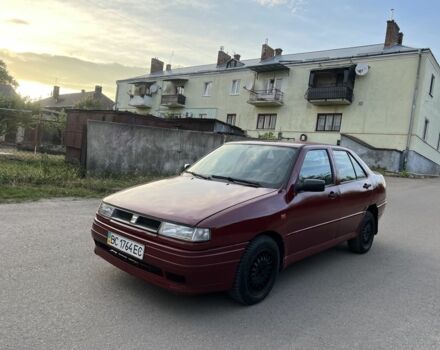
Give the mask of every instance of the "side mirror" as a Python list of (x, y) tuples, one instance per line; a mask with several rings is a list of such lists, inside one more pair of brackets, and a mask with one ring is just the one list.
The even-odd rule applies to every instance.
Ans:
[(305, 179), (304, 181), (296, 186), (296, 191), (299, 192), (323, 192), (325, 189), (325, 181), (320, 179)]
[(191, 164), (187, 163), (183, 165), (183, 170), (185, 170), (191, 166)]

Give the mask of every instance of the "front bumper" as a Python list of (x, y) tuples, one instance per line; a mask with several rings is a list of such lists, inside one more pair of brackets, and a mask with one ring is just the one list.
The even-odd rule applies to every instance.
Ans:
[[(166, 239), (161, 240), (157, 235), (151, 235), (118, 223), (105, 223), (97, 217), (93, 224), (91, 233), (95, 243), (95, 253), (104, 259), (122, 270), (146, 281), (177, 293), (186, 294), (196, 294), (229, 290), (232, 286), (237, 267), (247, 242), (219, 248), (209, 248), (201, 250), (174, 247), (167, 245)], [(106, 243), (108, 230), (121, 235), (145, 245), (144, 257), (142, 261), (135, 259), (115, 250)]]

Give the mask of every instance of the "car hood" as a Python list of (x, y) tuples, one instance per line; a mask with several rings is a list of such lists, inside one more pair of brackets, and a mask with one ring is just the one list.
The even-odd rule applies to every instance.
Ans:
[(225, 209), (238, 204), (275, 191), (275, 189), (267, 188), (258, 188), (210, 180), (201, 179), (185, 175), (158, 181), (139, 186), (133, 187), (106, 197), (104, 201), (109, 204), (141, 214), (163, 220), (194, 226), (202, 220)]

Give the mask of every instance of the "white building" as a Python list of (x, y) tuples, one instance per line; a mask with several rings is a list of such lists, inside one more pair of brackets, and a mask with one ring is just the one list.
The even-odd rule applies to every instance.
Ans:
[(117, 82), (117, 109), (165, 117), (170, 116), (202, 118), (215, 118), (235, 125), (247, 131), (248, 135), (254, 137), (269, 137), (346, 145), (356, 150), (373, 166), (386, 168), (393, 171), (406, 170), (417, 173), (440, 174), (440, 91), (436, 81), (440, 73), (440, 67), (429, 48), (415, 48), (402, 45), (403, 35), (395, 21), (388, 21), (385, 42), (380, 44), (296, 54), (283, 54), (281, 49), (273, 49), (267, 44), (262, 45), (261, 58), (242, 60), (239, 55), (230, 56), (221, 49), (218, 53), (217, 63), (192, 67), (173, 69), (157, 59), (152, 59), (150, 74)]

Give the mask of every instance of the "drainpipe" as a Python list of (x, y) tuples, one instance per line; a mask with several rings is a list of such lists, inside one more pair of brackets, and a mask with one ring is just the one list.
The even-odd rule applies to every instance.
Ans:
[(403, 162), (401, 162), (401, 171), (406, 169), (406, 167), (408, 156), (410, 146), (411, 138), (413, 127), (415, 117), (415, 113), (417, 97), (419, 86), (420, 71), (422, 54), (422, 49), (418, 49), (418, 62), (416, 76), (415, 84), (414, 88), (411, 108), (410, 119), (409, 127), (407, 137), (406, 148), (403, 155)]

